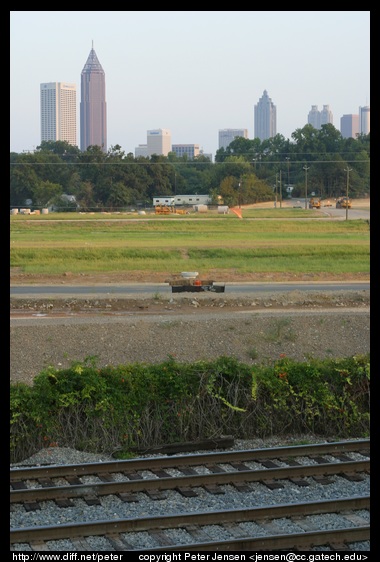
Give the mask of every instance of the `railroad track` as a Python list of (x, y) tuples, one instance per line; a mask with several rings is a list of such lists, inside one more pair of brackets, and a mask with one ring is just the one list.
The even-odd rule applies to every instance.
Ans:
[[(11, 469), (11, 508), (23, 504), (25, 511), (43, 510), (45, 503), (53, 502), (62, 508), (73, 507), (79, 498), (88, 505), (100, 505), (105, 496), (116, 495), (121, 502), (138, 502), (140, 493), (154, 500), (165, 499), (167, 493), (173, 490), (184, 497), (196, 497), (201, 490), (210, 494), (223, 494), (225, 486), (233, 487), (237, 493), (250, 493), (252, 483), (260, 483), (273, 490), (283, 487), (288, 480), (299, 487), (308, 486), (311, 479), (322, 485), (327, 485), (338, 476), (354, 481), (368, 477), (370, 466), (369, 439), (331, 443), (239, 451), (157, 457), (79, 465), (61, 465)], [(72, 523), (53, 526), (37, 526), (11, 529), (10, 536), (11, 547), (14, 551), (22, 543), (32, 550), (54, 549), (55, 541), (69, 540), (73, 550), (92, 550), (90, 537), (103, 537), (109, 550), (139, 550), (140, 538), (146, 533), (155, 544), (152, 550), (166, 549), (185, 550), (262, 550), (308, 548), (312, 545), (339, 545), (342, 550), (350, 543), (369, 541), (369, 496), (313, 502), (274, 505), (253, 509), (212, 511), (159, 516)], [(345, 513), (346, 524), (328, 531), (318, 528), (317, 514)], [(283, 535), (276, 527), (276, 519), (287, 517), (292, 531)], [(225, 539), (212, 541), (214, 525), (222, 526)], [(173, 529), (182, 533), (182, 537), (173, 538)], [(362, 510), (368, 511), (368, 516), (363, 518)]]

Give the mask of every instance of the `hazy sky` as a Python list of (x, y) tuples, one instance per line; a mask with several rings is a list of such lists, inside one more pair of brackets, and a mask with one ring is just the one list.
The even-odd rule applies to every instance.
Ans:
[(254, 108), (265, 89), (277, 108), (277, 132), (290, 139), (293, 132), (307, 123), (307, 117), (312, 105), (329, 105), (333, 115), (333, 124), (340, 131), (340, 118), (345, 114), (357, 114), (360, 106), (370, 105), (370, 11), (10, 11), (10, 151), (32, 150), (41, 143), (40, 128), (40, 84), (44, 82), (69, 82), (77, 85), (77, 146), (80, 142), (79, 119), (80, 77), (93, 43), (95, 51), (105, 73), (107, 112), (107, 144), (109, 148), (118, 144), (126, 154), (134, 151), (139, 144), (146, 144), (147, 130), (165, 128), (171, 131), (172, 144), (199, 144), (205, 153), (215, 153), (218, 148), (218, 130), (228, 128), (247, 128), (250, 140), (254, 135)]

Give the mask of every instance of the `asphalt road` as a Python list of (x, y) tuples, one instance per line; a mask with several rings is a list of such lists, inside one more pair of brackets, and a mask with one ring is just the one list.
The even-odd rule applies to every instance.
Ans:
[[(47, 298), (50, 296), (61, 297), (74, 296), (84, 298), (88, 296), (108, 296), (119, 297), (149, 295), (168, 295), (172, 294), (171, 287), (166, 283), (142, 283), (140, 284), (130, 284), (94, 285), (88, 286), (80, 285), (15, 285), (10, 287), (10, 297), (29, 298), (42, 297)], [(370, 290), (370, 282), (318, 282), (311, 283), (307, 282), (283, 283), (258, 283), (225, 283), (225, 293), (241, 296), (256, 295), (269, 292), (274, 293), (292, 291), (331, 291), (353, 291)], [(204, 291), (199, 294), (216, 294), (223, 295), (223, 293), (215, 293)], [(180, 293), (186, 295), (191, 293)]]

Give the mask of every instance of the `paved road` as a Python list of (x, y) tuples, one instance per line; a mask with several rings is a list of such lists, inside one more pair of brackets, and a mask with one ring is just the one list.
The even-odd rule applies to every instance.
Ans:
[[(60, 296), (64, 297), (71, 296), (78, 296), (84, 298), (87, 296), (108, 296), (119, 297), (149, 295), (167, 295), (171, 294), (171, 287), (166, 283), (145, 283), (141, 284), (131, 284), (93, 285), (89, 286), (83, 285), (16, 285), (10, 287), (10, 297), (22, 298)], [(370, 290), (370, 282), (330, 282), (312, 283), (306, 282), (298, 283), (225, 283), (225, 293), (232, 294), (239, 296), (256, 295), (269, 292), (273, 293), (293, 291), (353, 291)], [(206, 293), (209, 294), (218, 294), (222, 297), (223, 293)], [(184, 295), (193, 293), (180, 293)], [(204, 294), (207, 292), (203, 292), (199, 294)]]

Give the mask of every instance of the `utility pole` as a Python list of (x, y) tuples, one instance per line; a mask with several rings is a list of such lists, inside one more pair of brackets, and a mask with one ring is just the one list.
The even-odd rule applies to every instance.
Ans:
[(303, 168), (305, 171), (305, 209), (307, 209), (307, 172), (310, 167), (307, 167), (306, 164)]
[(277, 207), (277, 189), (278, 179), (278, 175), (276, 172), (275, 187), (275, 207)]
[(284, 158), (287, 160), (288, 176), (288, 189), (290, 185), (290, 158), (288, 157)]
[(349, 184), (349, 172), (353, 170), (348, 167), (347, 168), (347, 169), (343, 170), (347, 172), (346, 192), (346, 222), (348, 219), (348, 202)]

